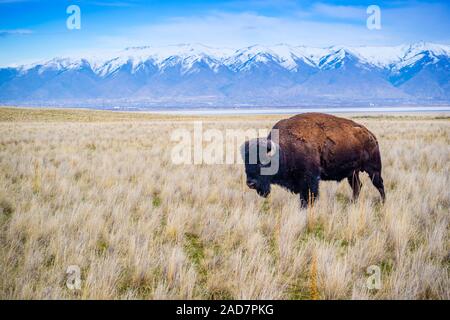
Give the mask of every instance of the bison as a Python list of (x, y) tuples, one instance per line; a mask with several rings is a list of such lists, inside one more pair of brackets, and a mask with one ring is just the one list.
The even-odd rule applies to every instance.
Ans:
[[(241, 149), (244, 161), (248, 187), (256, 190), (260, 196), (267, 197), (270, 192), (271, 184), (279, 185), (300, 196), (301, 207), (306, 207), (314, 202), (319, 194), (319, 184), (320, 180), (329, 181), (340, 181), (346, 178), (353, 191), (353, 200), (357, 199), (360, 193), (361, 183), (359, 177), (359, 172), (366, 172), (379, 192), (384, 202), (385, 196), (383, 181), (381, 174), (382, 165), (379, 147), (376, 137), (365, 127), (351, 120), (321, 113), (306, 113), (282, 120), (275, 124), (274, 129), (278, 130), (278, 143), (270, 136), (276, 131), (272, 130), (268, 137), (255, 139), (245, 142)], [(278, 162), (278, 171), (272, 174), (261, 174), (261, 170), (270, 165), (276, 158)], [(257, 150), (255, 161), (251, 161), (251, 150)]]

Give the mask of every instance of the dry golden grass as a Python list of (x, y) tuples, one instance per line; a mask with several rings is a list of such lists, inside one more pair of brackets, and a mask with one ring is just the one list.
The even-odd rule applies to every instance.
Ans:
[[(144, 299), (176, 298), (291, 299), (450, 299), (449, 191), (450, 123), (447, 117), (361, 117), (357, 119), (377, 135), (381, 145), (387, 201), (384, 206), (378, 202), (379, 195), (365, 175), (360, 201), (351, 203), (351, 191), (346, 182), (321, 184), (321, 197), (313, 209), (300, 210), (297, 197), (275, 186), (269, 201), (242, 187), (243, 169), (242, 165), (173, 165), (170, 160), (171, 144), (168, 140), (173, 129), (183, 127), (193, 129), (189, 121), (196, 117), (176, 117), (85, 111), (10, 109), (0, 108), (0, 298), (53, 299), (57, 298)], [(205, 117), (204, 128), (270, 128), (280, 116), (248, 116), (244, 117)], [(66, 285), (66, 268), (71, 265), (81, 266), (81, 290), (69, 290)], [(381, 290), (368, 290), (366, 268), (372, 265), (381, 267)]]

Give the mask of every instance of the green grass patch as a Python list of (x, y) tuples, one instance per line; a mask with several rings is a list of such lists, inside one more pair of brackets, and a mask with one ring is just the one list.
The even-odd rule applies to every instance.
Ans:
[(271, 204), (269, 198), (265, 198), (262, 205), (260, 209), (261, 212), (265, 214), (270, 213), (271, 208)]
[(380, 268), (383, 275), (387, 275), (391, 274), (392, 271), (394, 266), (394, 261), (391, 259), (385, 259), (379, 263)]
[(120, 273), (116, 288), (119, 295), (123, 295), (129, 292), (135, 293), (139, 299), (151, 299), (155, 285), (157, 280), (163, 278), (163, 273), (160, 268), (156, 268), (150, 273), (151, 275), (150, 277), (141, 275), (142, 276), (137, 275), (135, 269), (129, 266), (123, 268)]
[(325, 238), (325, 234), (324, 225), (321, 223), (315, 222), (311, 227), (307, 228), (305, 235), (309, 237), (314, 237), (318, 239), (322, 240)]
[(309, 287), (309, 279), (307, 276), (307, 272), (303, 272), (296, 280), (294, 283), (292, 283), (288, 286), (286, 294), (287, 294), (287, 299), (292, 300), (312, 300), (311, 291)]
[(198, 276), (198, 288), (197, 288), (199, 295), (205, 297), (214, 293), (212, 292), (208, 292), (206, 287), (208, 272), (207, 268), (204, 264), (205, 252), (205, 245), (200, 239), (198, 235), (191, 233), (185, 233), (185, 239), (184, 250), (188, 258), (194, 266)]
[(104, 255), (108, 249), (109, 247), (109, 245), (107, 241), (104, 237), (100, 237), (97, 241), (96, 246), (96, 252), (98, 256)]
[(161, 206), (162, 200), (159, 194), (160, 193), (153, 193), (152, 199), (152, 203), (153, 207), (157, 208)]
[(0, 216), (1, 216), (6, 219), (10, 219), (14, 211), (13, 205), (8, 201), (5, 199), (1, 199), (0, 202)]
[(95, 143), (88, 143), (86, 146), (87, 149), (91, 151), (95, 151), (96, 150), (96, 146)]
[(185, 233), (185, 244), (184, 248), (187, 255), (190, 260), (196, 267), (196, 268), (200, 268), (201, 267), (201, 263), (204, 258), (204, 246), (200, 239), (198, 235), (191, 233)]

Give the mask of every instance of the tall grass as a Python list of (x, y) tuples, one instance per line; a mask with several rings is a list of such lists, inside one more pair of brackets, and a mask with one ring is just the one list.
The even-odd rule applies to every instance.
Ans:
[[(239, 165), (173, 165), (170, 160), (170, 134), (174, 128), (192, 127), (186, 122), (130, 120), (124, 121), (66, 121), (59, 112), (57, 119), (36, 121), (6, 120), (0, 124), (0, 298), (53, 299), (57, 298), (144, 299), (180, 298), (284, 299), (450, 299), (449, 263), (450, 151), (450, 123), (447, 118), (437, 119), (424, 117), (357, 119), (377, 135), (381, 146), (387, 197), (385, 205), (380, 204), (379, 195), (366, 176), (362, 177), (363, 186), (359, 202), (351, 202), (351, 190), (347, 183), (321, 183), (321, 197), (312, 209), (300, 210), (297, 197), (277, 187), (273, 188), (270, 201), (265, 201), (243, 185), (243, 168)], [(208, 117), (204, 128), (270, 128), (275, 120), (270, 118), (223, 119)], [(81, 267), (81, 290), (68, 290), (66, 270), (71, 264)], [(381, 290), (368, 290), (366, 268), (372, 264), (381, 268)]]

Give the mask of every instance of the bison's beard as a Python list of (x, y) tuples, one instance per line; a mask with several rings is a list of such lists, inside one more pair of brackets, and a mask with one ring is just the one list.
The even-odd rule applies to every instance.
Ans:
[(263, 197), (265, 198), (269, 195), (271, 190), (270, 185), (271, 184), (260, 184), (256, 189), (258, 195)]

